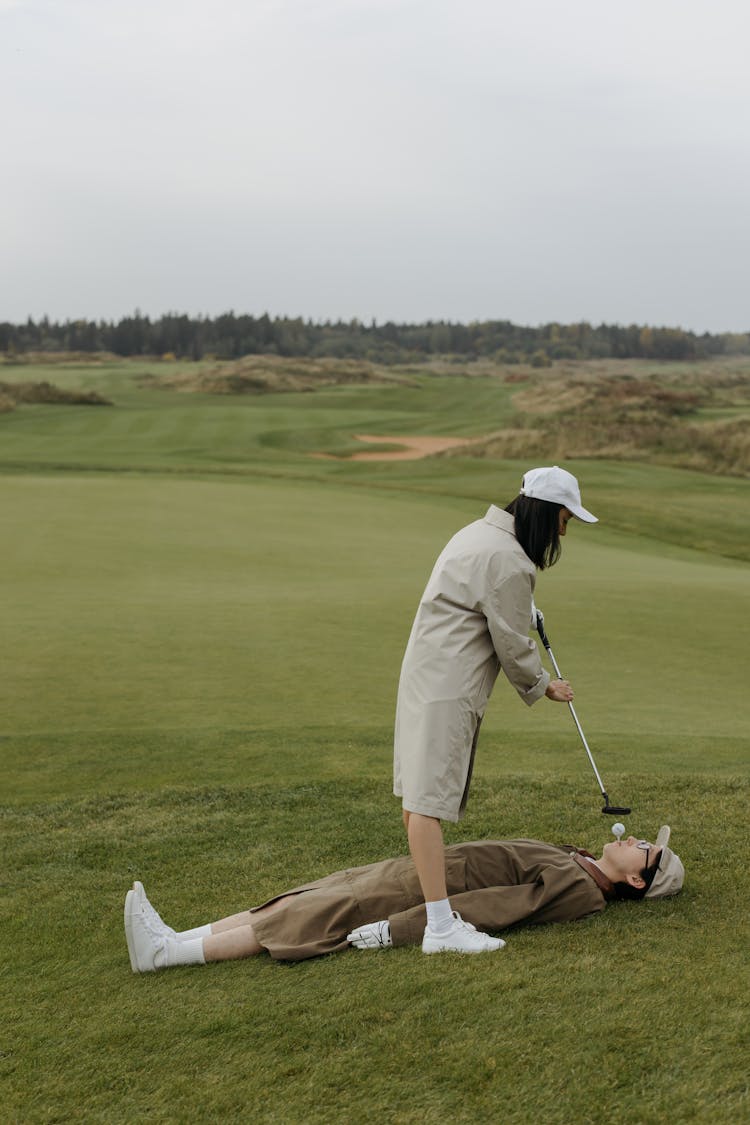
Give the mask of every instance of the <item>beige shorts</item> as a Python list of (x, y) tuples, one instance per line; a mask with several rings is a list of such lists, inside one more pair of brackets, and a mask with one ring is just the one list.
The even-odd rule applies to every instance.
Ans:
[(394, 795), (401, 797), (404, 810), (440, 819), (455, 822), (462, 818), (467, 801), (482, 717), (461, 701), (444, 701), (413, 709), (399, 698), (394, 749)]

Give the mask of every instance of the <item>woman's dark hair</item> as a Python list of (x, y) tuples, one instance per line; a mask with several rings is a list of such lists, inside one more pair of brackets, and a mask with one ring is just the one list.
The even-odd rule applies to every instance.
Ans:
[(504, 509), (514, 517), (516, 538), (527, 555), (539, 570), (543, 570), (553, 565), (559, 559), (561, 552), (559, 529), (559, 514), (563, 505), (524, 496), (520, 494)]
[(644, 881), (645, 885), (641, 888), (637, 888), (625, 881), (620, 881), (613, 883), (614, 895), (615, 899), (630, 900), (639, 900), (644, 898), (654, 879), (659, 866), (662, 852), (660, 848), (655, 861), (649, 867), (645, 867), (638, 872), (640, 876)]

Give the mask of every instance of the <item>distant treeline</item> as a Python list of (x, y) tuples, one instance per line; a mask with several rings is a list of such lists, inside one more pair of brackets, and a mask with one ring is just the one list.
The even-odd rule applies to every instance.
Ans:
[(504, 363), (530, 363), (543, 367), (555, 360), (580, 360), (600, 358), (642, 358), (660, 360), (694, 360), (713, 356), (750, 354), (750, 333), (696, 334), (676, 328), (552, 323), (536, 328), (516, 325), (508, 321), (485, 321), (466, 324), (441, 321), (416, 324), (311, 321), (298, 318), (240, 315), (230, 312), (213, 318), (171, 314), (152, 319), (137, 312), (116, 322), (29, 320), (23, 324), (0, 323), (0, 353), (11, 359), (35, 352), (112, 353), (122, 357), (161, 356), (197, 360), (207, 357), (231, 359), (253, 354), (271, 354), (289, 357), (331, 357), (364, 359), (382, 363), (404, 363), (432, 356), (455, 356), (463, 359), (488, 358)]

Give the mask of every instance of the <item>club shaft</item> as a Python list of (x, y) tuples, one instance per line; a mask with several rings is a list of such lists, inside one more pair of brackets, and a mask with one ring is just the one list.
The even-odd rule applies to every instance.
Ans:
[[(568, 706), (598, 783), (602, 795), (607, 803), (609, 799), (605, 790), (604, 785), (591, 752), (584, 733), (572, 703), (568, 701)], [(548, 644), (545, 646), (558, 678), (558, 679), (564, 679), (552, 651)]]

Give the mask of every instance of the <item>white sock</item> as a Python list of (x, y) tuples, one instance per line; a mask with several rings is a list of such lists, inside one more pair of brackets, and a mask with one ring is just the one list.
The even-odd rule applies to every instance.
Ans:
[(212, 931), (210, 923), (181, 932), (175, 934), (175, 939), (179, 942), (185, 942), (193, 940), (197, 938), (203, 938), (211, 935)]
[(427, 924), (430, 930), (434, 933), (444, 933), (451, 929), (454, 920), (451, 906), (448, 898), (431, 902), (426, 902), (427, 918)]
[(196, 938), (188, 941), (176, 941), (172, 939), (166, 939), (165, 946), (168, 966), (196, 964), (205, 964), (205, 958), (203, 950), (203, 938)]

